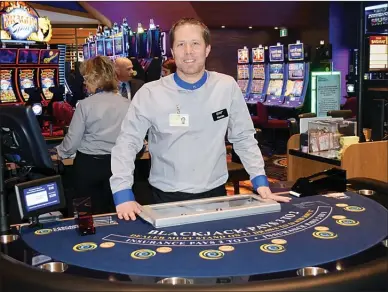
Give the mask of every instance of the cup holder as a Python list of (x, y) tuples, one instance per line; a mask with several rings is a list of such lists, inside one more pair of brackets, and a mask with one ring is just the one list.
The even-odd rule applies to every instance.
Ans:
[(65, 272), (68, 268), (68, 265), (64, 263), (60, 262), (50, 262), (38, 266), (40, 269), (54, 273), (61, 273)]
[(304, 277), (309, 276), (316, 276), (324, 274), (328, 274), (330, 272), (327, 270), (322, 268), (316, 267), (308, 267), (304, 268), (297, 270), (297, 275), (300, 276)]
[(382, 241), (382, 245), (387, 248), (388, 248), (388, 239), (386, 239)]
[(362, 189), (363, 190), (359, 190), (358, 193), (361, 195), (367, 196), (371, 196), (375, 194), (376, 192), (372, 190)]
[(17, 240), (20, 237), (17, 235), (1, 235), (0, 238), (0, 243), (3, 244), (7, 244)]
[(172, 278), (165, 278), (158, 281), (157, 284), (177, 285), (182, 285), (193, 284), (193, 280), (184, 278), (174, 277), (170, 277)]

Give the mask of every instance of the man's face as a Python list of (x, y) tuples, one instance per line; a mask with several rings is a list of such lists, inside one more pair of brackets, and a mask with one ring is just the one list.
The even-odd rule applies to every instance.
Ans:
[(132, 62), (128, 59), (122, 61), (118, 64), (117, 65), (117, 71), (118, 79), (123, 82), (126, 82), (132, 79), (133, 73), (133, 66)]
[(171, 49), (173, 57), (175, 61), (177, 67), (177, 71), (180, 71), (186, 75), (195, 75), (201, 73), (205, 68), (205, 63), (206, 59), (209, 54), (211, 49), (210, 45), (206, 46), (205, 41), (202, 35), (202, 29), (199, 25), (186, 24), (178, 27), (175, 31), (173, 48)]

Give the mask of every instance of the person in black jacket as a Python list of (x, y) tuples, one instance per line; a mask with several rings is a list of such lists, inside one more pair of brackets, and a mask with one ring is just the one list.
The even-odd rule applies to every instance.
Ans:
[(122, 96), (131, 100), (139, 89), (144, 85), (144, 81), (137, 79), (133, 79), (133, 65), (130, 59), (121, 57), (115, 60), (115, 68), (118, 80), (120, 81), (119, 88), (119, 92)]

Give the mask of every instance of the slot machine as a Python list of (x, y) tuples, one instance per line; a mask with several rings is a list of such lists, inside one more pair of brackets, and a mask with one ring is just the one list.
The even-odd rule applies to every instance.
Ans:
[(0, 86), (0, 105), (3, 104), (20, 103), (21, 101), (17, 94), (16, 87), (16, 69), (18, 50), (10, 48), (0, 48), (0, 66), (1, 64), (0, 73), (0, 78), (1, 82)]
[(268, 64), (265, 63), (266, 60), (265, 55), (265, 49), (261, 45), (256, 48), (252, 48), (252, 73), (251, 84), (247, 103), (251, 104), (255, 104), (259, 102), (263, 103), (265, 101), (268, 82), (269, 71), (268, 70)]
[(244, 49), (239, 49), (238, 52), (237, 78), (237, 82), (243, 94), (246, 101), (247, 103), (249, 100), (249, 95), (251, 79), (251, 72), (252, 68), (250, 64), (249, 55), (249, 51), (247, 47), (242, 48)]
[(275, 46), (269, 46), (269, 84), (267, 90), (266, 100), (263, 104), (267, 106), (276, 107), (281, 106), (284, 102), (284, 93), (286, 85), (288, 66), (285, 62), (284, 53), (284, 46), (279, 43)]
[(27, 102), (29, 98), (29, 94), (26, 91), (26, 89), (39, 87), (37, 83), (38, 77), (38, 70), (40, 49), (31, 49), (26, 48), (22, 49), (19, 49), (18, 54), (17, 64), (18, 68), (16, 70), (17, 89), (17, 93), (20, 98), (23, 102)]
[(288, 44), (288, 78), (287, 80), (285, 94), (284, 93), (285, 101), (282, 106), (286, 108), (291, 110), (288, 118), (302, 112), (304, 107), (309, 108), (308, 101), (306, 97), (309, 80), (309, 76), (310, 72), (308, 58), (308, 48), (305, 47), (304, 44), (297, 40), (296, 44)]
[(40, 87), (42, 91), (42, 97), (46, 104), (52, 99), (53, 95), (49, 88), (58, 86), (59, 76), (58, 77), (59, 61), (60, 51), (56, 49), (42, 49), (40, 52), (40, 59), (38, 73), (38, 87)]

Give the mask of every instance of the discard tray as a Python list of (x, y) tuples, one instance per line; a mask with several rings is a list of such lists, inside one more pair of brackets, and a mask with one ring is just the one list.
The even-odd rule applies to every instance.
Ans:
[(142, 206), (141, 209), (142, 211), (139, 216), (151, 224), (156, 228), (160, 228), (195, 223), (218, 220), (245, 216), (261, 214), (280, 211), (281, 207), (279, 203), (271, 200), (265, 200), (257, 195), (251, 194), (243, 195), (227, 196), (203, 199), (176, 202)]

